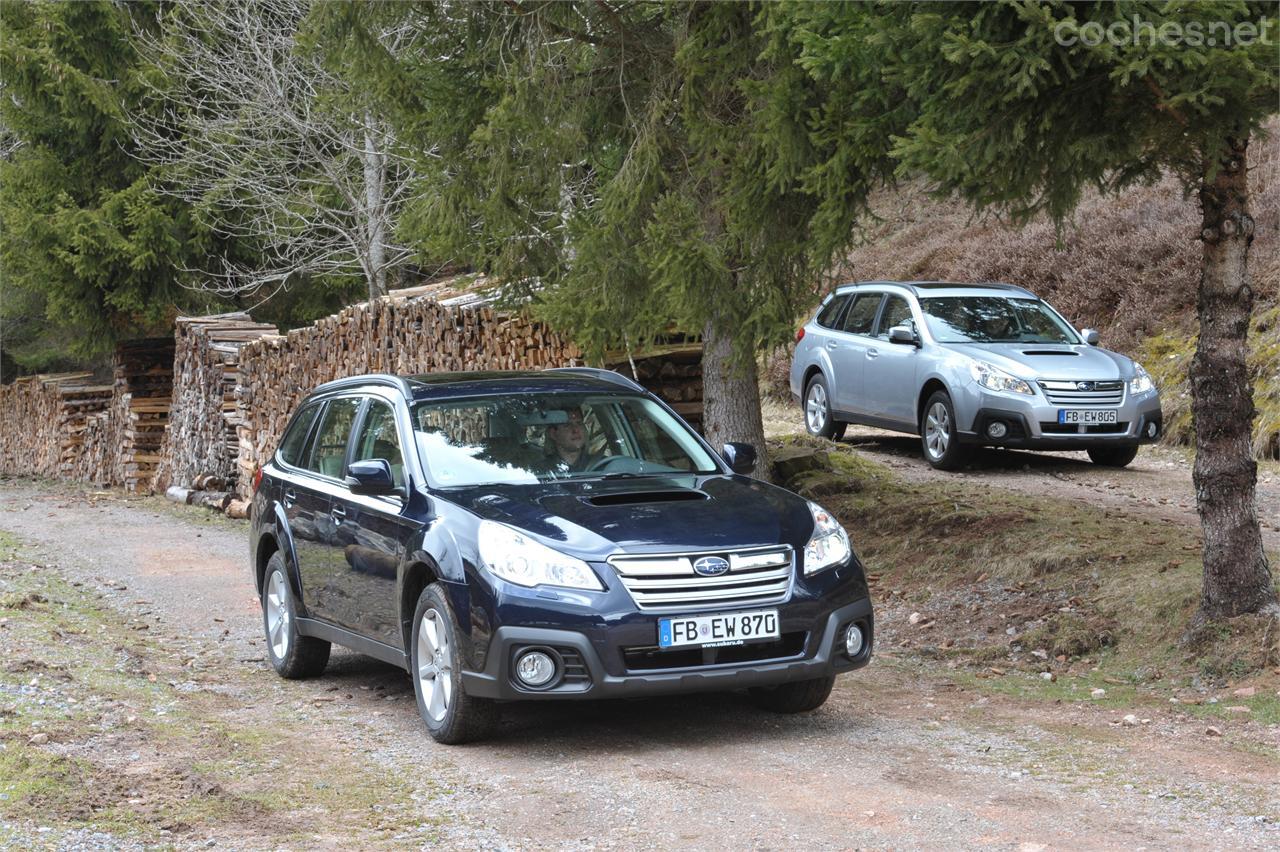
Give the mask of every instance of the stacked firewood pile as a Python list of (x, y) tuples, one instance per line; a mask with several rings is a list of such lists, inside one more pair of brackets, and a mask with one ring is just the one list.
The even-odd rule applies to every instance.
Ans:
[(481, 300), (465, 298), (436, 301), (443, 293), (435, 286), (395, 292), (373, 302), (357, 304), (307, 327), (281, 335), (265, 337), (247, 345), (241, 353), (238, 401), (240, 424), (238, 491), (247, 497), (254, 469), (273, 452), (278, 439), (299, 401), (320, 383), (352, 375), (383, 372), (405, 375), (445, 371), (534, 369), (581, 364), (581, 352), (573, 344), (524, 315), (497, 312)]
[(244, 312), (200, 317), (179, 317), (176, 324), (173, 369), (172, 407), (152, 485), (153, 490), (164, 491), (174, 486), (189, 490), (208, 490), (225, 493), (233, 490), (237, 465), (236, 407), (235, 392), (242, 349), (254, 340), (277, 333), (276, 326), (255, 322)]
[(107, 408), (88, 417), (85, 422), (78, 456), (72, 460), (68, 475), (72, 478), (105, 486), (124, 486), (129, 492), (140, 493), (150, 488), (170, 410), (174, 342), (171, 337), (130, 341), (119, 345), (116, 349), (111, 401)]
[(105, 409), (111, 400), (112, 386), (94, 383), (91, 373), (66, 373), (26, 377), (0, 387), (0, 473), (54, 477), (70, 477), (82, 450), (88, 417)]
[(702, 345), (700, 340), (679, 335), (672, 335), (643, 350), (630, 353), (614, 351), (606, 353), (605, 359), (607, 367), (633, 379), (668, 403), (671, 407), (696, 429), (702, 429), (703, 405)]

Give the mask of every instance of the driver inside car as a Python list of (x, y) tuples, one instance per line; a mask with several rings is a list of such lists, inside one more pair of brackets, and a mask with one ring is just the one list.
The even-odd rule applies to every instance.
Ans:
[(555, 468), (565, 472), (581, 472), (589, 470), (600, 460), (600, 456), (590, 453), (586, 447), (586, 435), (581, 408), (574, 408), (555, 410), (548, 412), (554, 417), (557, 412), (565, 415), (565, 421), (547, 426), (544, 447), (546, 453)]

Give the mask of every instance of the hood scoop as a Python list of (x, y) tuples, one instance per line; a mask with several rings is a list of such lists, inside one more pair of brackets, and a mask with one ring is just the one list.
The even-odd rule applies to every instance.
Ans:
[(582, 499), (590, 505), (601, 507), (692, 501), (699, 501), (708, 499), (708, 495), (700, 491), (684, 489), (680, 490), (621, 492), (604, 494)]
[(1072, 351), (1060, 350), (1024, 350), (1021, 354), (1029, 356), (1065, 356), (1078, 357), (1078, 353)]

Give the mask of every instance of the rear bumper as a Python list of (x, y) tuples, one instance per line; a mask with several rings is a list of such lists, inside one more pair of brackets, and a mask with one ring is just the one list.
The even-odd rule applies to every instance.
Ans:
[[(595, 645), (588, 636), (578, 631), (514, 626), (499, 627), (493, 634), (484, 672), (462, 672), (463, 687), (469, 696), (506, 700), (625, 698), (741, 689), (834, 675), (866, 666), (872, 654), (874, 629), (871, 601), (865, 597), (830, 611), (814, 625), (801, 651), (793, 656), (747, 663), (713, 664), (693, 667), (629, 671), (621, 675), (609, 673)], [(552, 652), (563, 674), (572, 671), (573, 678), (564, 677), (551, 689), (535, 690), (517, 685), (512, 674), (516, 654), (529, 647)], [(844, 628), (857, 621), (863, 629), (865, 640), (863, 649), (852, 659), (844, 653)]]

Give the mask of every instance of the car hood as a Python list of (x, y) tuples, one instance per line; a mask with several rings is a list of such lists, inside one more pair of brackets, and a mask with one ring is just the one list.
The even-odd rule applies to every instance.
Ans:
[(813, 521), (806, 500), (788, 491), (747, 477), (724, 475), (679, 475), (668, 477), (556, 482), (537, 485), (488, 485), (451, 491), (448, 498), (482, 518), (515, 527), (538, 538), (548, 545), (581, 558), (601, 560), (621, 550), (634, 553), (715, 550), (784, 543), (801, 549), (812, 533)]
[(973, 358), (986, 361), (1003, 370), (1025, 379), (1104, 380), (1127, 379), (1134, 375), (1133, 361), (1121, 354), (1085, 344), (1077, 345), (1053, 344), (1001, 343), (997, 344), (967, 344), (959, 348)]

